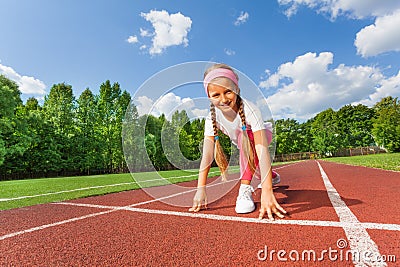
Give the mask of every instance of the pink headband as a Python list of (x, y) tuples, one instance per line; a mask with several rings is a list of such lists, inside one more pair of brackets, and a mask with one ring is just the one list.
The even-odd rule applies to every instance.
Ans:
[(218, 68), (209, 72), (204, 79), (204, 81), (203, 82), (206, 93), (208, 96), (208, 90), (207, 88), (209, 83), (214, 79), (218, 77), (223, 77), (228, 78), (234, 82), (237, 87), (238, 85), (238, 81), (234, 72), (228, 69), (224, 68)]

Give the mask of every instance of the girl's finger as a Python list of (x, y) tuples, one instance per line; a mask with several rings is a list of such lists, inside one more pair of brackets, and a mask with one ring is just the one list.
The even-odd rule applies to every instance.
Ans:
[(199, 211), (197, 209), (199, 205), (199, 202), (198, 201), (194, 201), (192, 208), (191, 208), (188, 210), (194, 212)]
[(282, 219), (283, 217), (284, 219), (284, 215), (282, 214), (278, 211), (275, 212), (275, 213), (278, 217)]
[(267, 212), (269, 220), (273, 221), (274, 220), (271, 209), (269, 208), (267, 208)]
[(278, 210), (285, 214), (287, 213), (285, 209), (283, 209), (278, 203), (276, 206)]
[(196, 207), (194, 206), (190, 208), (189, 207), (189, 211), (193, 212), (194, 211)]
[(263, 218), (265, 214), (265, 210), (264, 209), (260, 209), (259, 212), (259, 218), (260, 220), (263, 219)]

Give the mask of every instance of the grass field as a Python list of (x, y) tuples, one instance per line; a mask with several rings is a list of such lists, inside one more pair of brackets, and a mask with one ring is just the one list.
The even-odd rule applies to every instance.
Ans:
[(323, 160), (334, 162), (347, 164), (361, 166), (384, 169), (387, 170), (400, 171), (400, 153), (384, 153), (382, 154), (376, 154), (360, 156), (346, 157), (329, 158)]
[[(129, 190), (137, 189), (141, 187), (135, 182), (130, 173), (124, 174), (115, 174), (88, 176), (34, 179), (25, 180), (5, 181), (0, 181), (0, 210), (3, 210), (45, 203), (68, 200)], [(136, 173), (132, 175), (140, 177), (140, 183), (142, 187), (164, 185), (170, 183), (174, 183), (188, 181), (197, 179), (198, 175), (198, 170), (175, 170), (171, 171), (149, 172)], [(220, 175), (218, 168), (211, 168), (209, 177)], [(237, 169), (232, 168), (232, 173)]]

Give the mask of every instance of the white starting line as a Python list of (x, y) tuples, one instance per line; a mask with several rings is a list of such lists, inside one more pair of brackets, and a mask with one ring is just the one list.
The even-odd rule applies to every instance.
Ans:
[(400, 225), (394, 224), (369, 223), (353, 222), (307, 220), (293, 220), (281, 219), (273, 220), (263, 219), (232, 216), (198, 213), (173, 211), (136, 208), (131, 205), (125, 207), (101, 205), (61, 202), (59, 203), (52, 203), (58, 205), (67, 205), (83, 207), (95, 208), (113, 210), (121, 210), (145, 213), (150, 214), (170, 215), (184, 217), (202, 218), (207, 219), (223, 221), (230, 221), (254, 223), (260, 223), (284, 225), (318, 226), (323, 227), (337, 227), (342, 228), (357, 229), (361, 227), (365, 229), (396, 231), (400, 231)]

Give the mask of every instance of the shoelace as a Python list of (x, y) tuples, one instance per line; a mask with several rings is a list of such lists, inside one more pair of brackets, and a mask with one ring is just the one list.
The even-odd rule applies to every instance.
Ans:
[(246, 187), (240, 191), (240, 196), (239, 194), (238, 199), (240, 199), (251, 200), (251, 196), (255, 191), (253, 187), (251, 186), (247, 187)]

